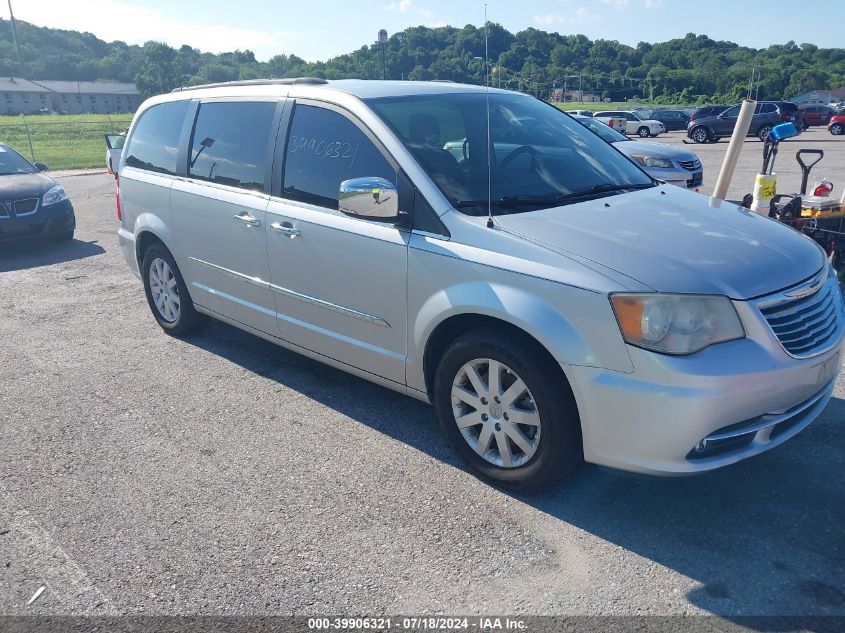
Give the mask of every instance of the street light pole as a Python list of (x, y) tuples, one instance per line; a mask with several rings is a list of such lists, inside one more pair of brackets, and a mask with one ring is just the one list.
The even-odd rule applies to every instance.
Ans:
[(20, 52), (19, 44), (17, 35), (16, 22), (13, 13), (11, 2), (11, 0), (7, 0), (10, 16), (10, 20), (14, 44), (15, 46), (19, 69), (19, 74), (23, 79), (23, 69)]

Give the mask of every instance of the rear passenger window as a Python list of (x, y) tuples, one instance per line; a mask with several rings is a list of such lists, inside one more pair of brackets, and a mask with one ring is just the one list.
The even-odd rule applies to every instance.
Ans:
[(126, 165), (132, 167), (165, 174), (176, 174), (178, 147), (182, 127), (189, 105), (189, 101), (179, 101), (155, 105), (144, 112), (136, 126), (126, 150)]
[(192, 136), (189, 160), (189, 175), (194, 178), (245, 189), (263, 191), (265, 186), (266, 155), (271, 136), (271, 129), (276, 106), (276, 102), (248, 102), (234, 101), (205, 103), (201, 104)]
[(282, 196), (334, 209), (338, 209), (338, 192), (340, 183), (345, 180), (360, 177), (380, 177), (396, 184), (396, 172), (372, 142), (357, 126), (344, 116), (332, 110), (306, 105), (296, 105), (286, 145)]

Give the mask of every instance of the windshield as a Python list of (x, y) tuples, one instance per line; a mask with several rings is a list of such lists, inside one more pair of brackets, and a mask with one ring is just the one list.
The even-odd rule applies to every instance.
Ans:
[(584, 118), (576, 120), (591, 131), (598, 135), (604, 140), (609, 143), (613, 143), (623, 141), (629, 141), (629, 138), (613, 129), (606, 124), (596, 120)]
[[(654, 185), (654, 181), (618, 151), (570, 117), (551, 105), (526, 95), (496, 92), (489, 95), (491, 189), (489, 198), (497, 213), (524, 211), (556, 206)], [(410, 96), (369, 99), (366, 103), (391, 127), (453, 205), (469, 215), (487, 214), (488, 186), (488, 161), (486, 95), (482, 92)]]
[(37, 172), (33, 165), (12, 149), (4, 146), (0, 146), (0, 175), (24, 174), (28, 174)]

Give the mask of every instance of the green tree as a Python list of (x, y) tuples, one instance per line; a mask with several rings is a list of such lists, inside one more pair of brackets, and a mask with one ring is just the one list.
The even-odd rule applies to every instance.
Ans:
[(176, 50), (164, 43), (150, 41), (143, 44), (143, 60), (141, 70), (136, 76), (134, 81), (140, 93), (145, 97), (168, 92), (181, 85), (181, 76), (179, 58)]

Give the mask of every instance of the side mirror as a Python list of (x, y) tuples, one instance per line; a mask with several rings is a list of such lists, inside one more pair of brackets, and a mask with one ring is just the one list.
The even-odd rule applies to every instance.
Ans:
[(388, 222), (395, 222), (399, 220), (398, 190), (394, 184), (380, 177), (362, 177), (342, 181), (339, 188), (339, 210), (344, 213), (365, 219)]
[(48, 170), (48, 166), (44, 163), (40, 162), (35, 162), (37, 163), (34, 163), (35, 168), (40, 172), (44, 172)]

